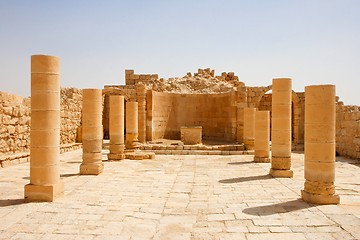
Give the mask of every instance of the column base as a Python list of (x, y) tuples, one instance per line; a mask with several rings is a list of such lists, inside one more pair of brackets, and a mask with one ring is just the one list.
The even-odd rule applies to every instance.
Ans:
[(271, 159), (271, 168), (277, 170), (287, 170), (291, 169), (291, 157), (278, 157), (272, 156)]
[(133, 151), (135, 152), (131, 152), (126, 154), (126, 158), (130, 160), (142, 160), (151, 159), (155, 159), (155, 153), (151, 152)]
[(63, 196), (64, 192), (64, 184), (61, 180), (58, 184), (46, 186), (42, 185), (37, 185), (29, 184), (25, 185), (24, 190), (24, 201), (27, 202), (52, 202), (56, 199)]
[(271, 162), (270, 158), (266, 157), (254, 157), (254, 162), (257, 163), (270, 163)]
[(80, 166), (80, 174), (83, 175), (98, 175), (103, 172), (104, 166), (104, 164), (103, 163), (99, 164), (86, 164), (82, 163)]
[(309, 193), (303, 190), (301, 190), (301, 196), (303, 200), (303, 201), (314, 204), (326, 205), (327, 204), (339, 204), (340, 202), (340, 197), (337, 195), (325, 195), (315, 194)]
[(292, 178), (293, 176), (293, 171), (291, 170), (285, 170), (273, 169), (271, 168), (269, 173), (272, 177), (277, 178)]
[(254, 139), (246, 139), (248, 140), (244, 140), (245, 151), (246, 150), (254, 150)]
[(121, 160), (125, 159), (125, 154), (111, 153), (110, 153), (106, 156), (108, 156), (108, 160)]

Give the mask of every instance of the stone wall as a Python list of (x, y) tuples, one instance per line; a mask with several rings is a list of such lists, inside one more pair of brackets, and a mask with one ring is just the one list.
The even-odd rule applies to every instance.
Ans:
[(360, 106), (344, 106), (342, 102), (337, 103), (336, 129), (336, 150), (338, 154), (344, 156), (352, 158), (360, 158)]
[(144, 82), (156, 79), (158, 79), (158, 74), (136, 74), (135, 75), (134, 70), (125, 70), (125, 84), (128, 85), (136, 85), (137, 83)]
[(148, 111), (152, 111), (152, 121), (149, 125), (152, 129), (152, 136), (153, 140), (161, 138), (180, 139), (180, 128), (183, 126), (203, 126), (203, 138), (206, 139), (219, 140), (235, 142), (236, 140), (236, 96), (235, 91), (229, 93), (215, 94), (191, 94), (161, 93), (152, 91), (152, 96), (150, 101), (148, 101)]
[(0, 154), (10, 154), (28, 151), (30, 143), (30, 103), (29, 99), (25, 99), (22, 97), (0, 91)]
[(61, 130), (60, 128), (61, 139), (60, 137), (61, 144), (66, 144), (73, 143), (77, 142), (78, 129), (81, 124), (82, 99), (82, 90), (77, 89), (73, 88), (61, 88)]
[[(24, 98), (10, 93), (0, 92), (0, 163), (2, 167), (10, 166), (16, 164), (29, 161), (30, 140), (31, 110), (30, 111), (31, 103), (30, 98)], [(81, 123), (81, 117), (82, 95), (81, 90), (70, 88), (61, 88), (61, 129), (60, 133), (61, 147), (61, 152), (79, 148), (82, 145), (75, 144), (78, 136), (78, 129)]]

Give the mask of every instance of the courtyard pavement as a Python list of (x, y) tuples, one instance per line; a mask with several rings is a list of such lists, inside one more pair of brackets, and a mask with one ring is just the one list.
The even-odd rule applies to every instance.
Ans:
[(172, 239), (282, 239), (360, 239), (360, 161), (337, 157), (336, 168), (336, 190), (340, 197), (341, 205), (319, 206), (305, 203), (300, 198), (300, 191), (303, 187), (303, 154), (293, 154), (294, 179), (274, 179), (268, 175), (270, 163), (252, 163), (252, 156), (191, 156), (157, 155), (155, 160), (134, 161), (126, 160), (115, 162), (105, 161), (104, 173), (97, 176), (82, 176), (78, 174), (81, 161), (81, 150), (61, 154), (61, 176), (65, 186), (65, 195), (52, 203), (23, 203), (24, 185), (29, 183), (29, 163), (0, 169), (0, 239)]

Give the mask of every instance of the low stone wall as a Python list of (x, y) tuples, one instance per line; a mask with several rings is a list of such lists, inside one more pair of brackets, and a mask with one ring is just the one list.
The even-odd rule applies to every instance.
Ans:
[[(31, 110), (30, 111), (31, 103), (30, 98), (24, 98), (10, 93), (0, 92), (0, 165), (4, 167), (20, 163), (29, 161), (30, 140)], [(70, 88), (61, 88), (61, 129), (60, 134), (61, 152), (78, 149), (82, 145), (76, 144), (78, 129), (81, 123), (82, 91), (78, 89)]]
[(360, 158), (360, 106), (344, 106), (342, 102), (339, 102), (337, 106), (336, 127), (336, 150), (338, 154), (344, 156), (352, 158)]

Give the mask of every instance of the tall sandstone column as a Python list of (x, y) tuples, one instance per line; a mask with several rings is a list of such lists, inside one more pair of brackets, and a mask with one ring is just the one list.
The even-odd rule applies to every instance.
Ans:
[(138, 104), (138, 138), (139, 142), (144, 143), (146, 142), (146, 87), (144, 84), (140, 83), (136, 85), (136, 92)]
[(124, 140), (124, 96), (115, 95), (111, 95), (109, 103), (110, 103), (110, 111), (109, 115), (110, 117), (109, 121), (110, 125), (109, 127), (110, 143), (110, 152), (108, 155), (108, 160), (121, 160), (125, 158), (124, 149), (125, 149)]
[(30, 184), (25, 185), (24, 192), (24, 197), (26, 202), (39, 201), (53, 201), (64, 193), (64, 185), (60, 178), (60, 168), (59, 164), (60, 144), (60, 59), (54, 56), (38, 55), (33, 55), (31, 58), (31, 118), (30, 141)]
[(248, 106), (247, 101), (247, 88), (242, 85), (237, 87), (237, 125), (236, 123), (237, 129), (237, 142), (239, 143), (243, 143), (244, 141), (244, 109)]
[(335, 177), (335, 126), (336, 120), (335, 89), (335, 85), (320, 85), (316, 86), (309, 86), (305, 87), (305, 179), (304, 190), (301, 191), (302, 198), (304, 201), (316, 204), (338, 204), (340, 201), (339, 195), (335, 195), (335, 189), (334, 185)]
[(245, 108), (244, 111), (244, 140), (245, 148), (248, 150), (252, 150), (254, 149), (255, 129), (255, 118), (256, 108)]
[(102, 116), (102, 89), (84, 89), (83, 92), (82, 122), (83, 127), (82, 128), (83, 154), (83, 161), (80, 167), (80, 174), (87, 175), (96, 175), (100, 174), (103, 170), (104, 166), (102, 162), (102, 141), (103, 137)]
[(293, 177), (293, 171), (290, 170), (291, 166), (291, 114), (292, 92), (292, 80), (289, 78), (280, 78), (276, 79), (273, 79), (272, 90), (272, 135), (271, 133), (272, 141), (272, 151), (271, 164), (270, 175), (274, 177)]
[(270, 161), (270, 157), (269, 159), (270, 153), (270, 115), (269, 111), (258, 111), (256, 112), (255, 121), (255, 142), (254, 147), (255, 151), (254, 162), (264, 162), (269, 163)]
[(126, 140), (125, 145), (126, 143), (126, 149), (132, 150), (138, 148), (138, 103), (136, 102), (127, 102), (126, 105)]

